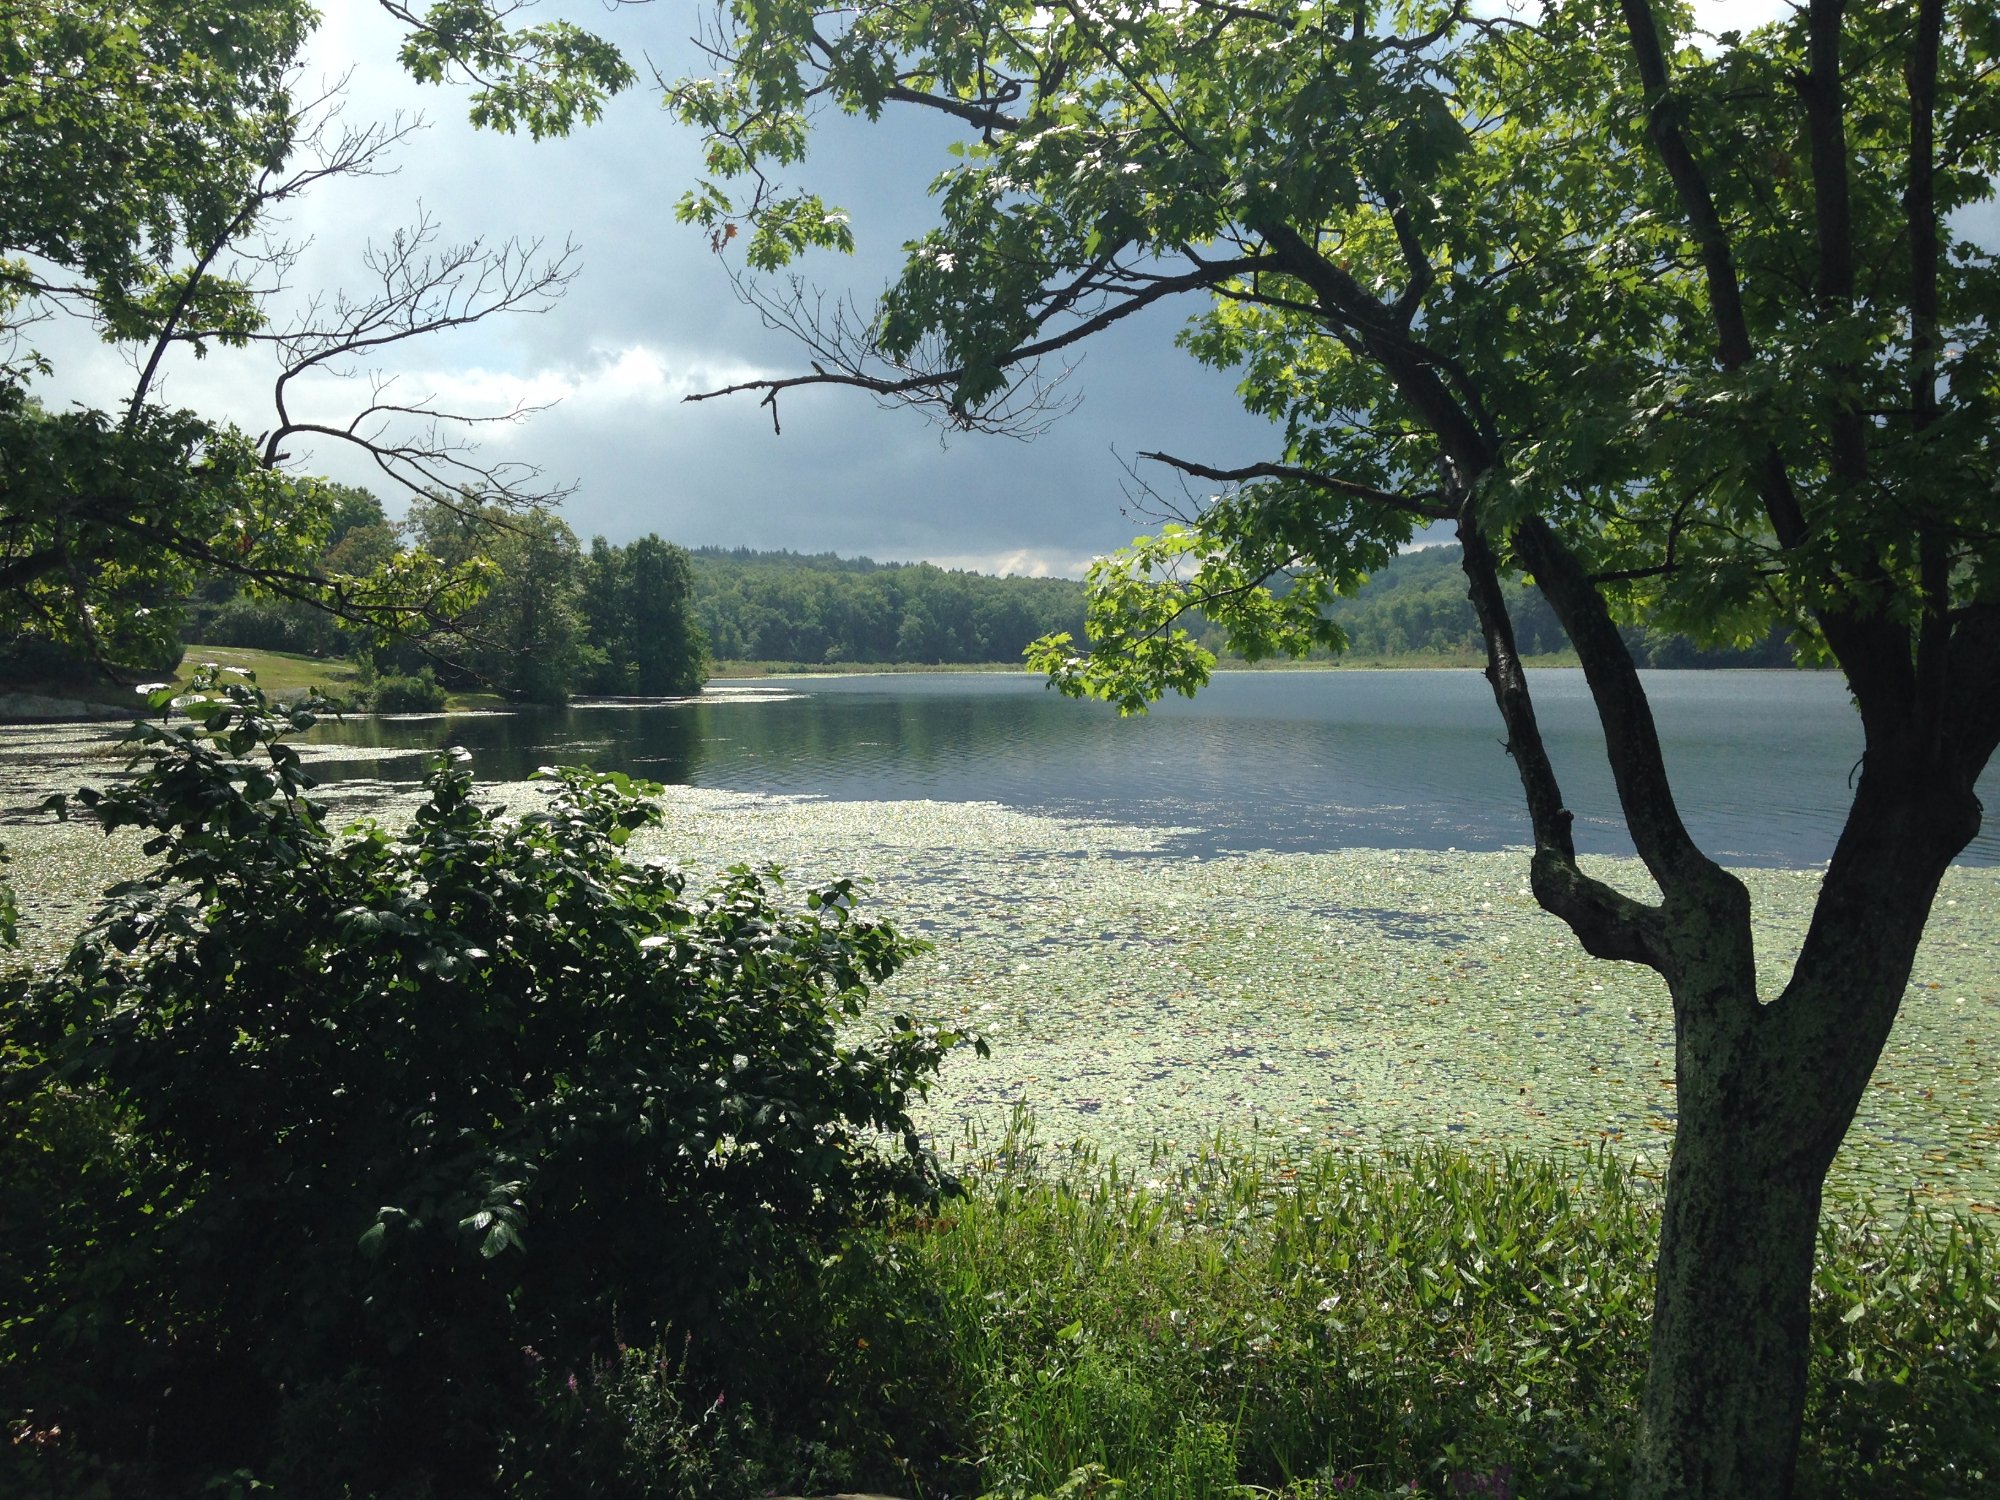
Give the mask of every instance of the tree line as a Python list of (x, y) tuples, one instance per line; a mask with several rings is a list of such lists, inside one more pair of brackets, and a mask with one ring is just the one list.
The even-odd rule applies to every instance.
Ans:
[[(1330, 601), (1325, 614), (1346, 633), (1348, 653), (1359, 656), (1453, 655), (1482, 656), (1485, 650), (1477, 616), (1467, 594), (1460, 547), (1450, 543), (1402, 553), (1373, 575), (1357, 593)], [(1655, 668), (1722, 667), (1785, 667), (1793, 664), (1793, 653), (1782, 632), (1771, 628), (1748, 641), (1701, 646), (1685, 634), (1644, 624), (1631, 624), (1620, 631), (1637, 664)], [(1546, 599), (1526, 579), (1514, 578), (1503, 584), (1519, 650), (1531, 656), (1570, 653), (1571, 641)]]
[(1020, 661), (1028, 642), (1053, 631), (1082, 629), (1083, 591), (1080, 582), (1053, 578), (999, 577), (917, 563), (878, 563), (871, 559), (704, 547), (694, 552), (696, 615), (717, 659), (806, 663), (866, 662), (940, 665)]
[[(656, 696), (697, 691), (709, 660), (826, 664), (952, 665), (1017, 662), (1030, 641), (1058, 631), (1082, 632), (1086, 586), (1068, 579), (1007, 577), (859, 557), (710, 547), (684, 550), (651, 535), (621, 547), (596, 537), (585, 550), (564, 522), (544, 510), (506, 518), (463, 505), (419, 504), (404, 528), (389, 524), (378, 501), (364, 490), (329, 485), (335, 505), (320, 563), (326, 573), (373, 573), (412, 547), (444, 567), (485, 569), (487, 593), (455, 622), (454, 637), (379, 646), (334, 614), (303, 601), (254, 597), (229, 578), (207, 583), (190, 611), (185, 632), (189, 642), (356, 657), (386, 678), (421, 680), (427, 670), (438, 691), (488, 686), (525, 701), (557, 702), (575, 692)], [(1474, 656), (1483, 649), (1455, 544), (1403, 552), (1324, 612), (1346, 634), (1348, 655), (1387, 659)], [(1789, 666), (1793, 653), (1776, 630), (1748, 644), (1701, 647), (1679, 633), (1632, 624), (1623, 633), (1637, 661), (1651, 667)], [(1546, 601), (1524, 580), (1507, 584), (1519, 649), (1532, 656), (1567, 653), (1570, 641)], [(399, 684), (386, 690), (396, 706), (419, 706), (424, 690)], [(1196, 632), (1212, 649), (1226, 649), (1222, 628), (1204, 620)]]
[(442, 706), (446, 692), (488, 688), (523, 702), (557, 703), (577, 692), (661, 696), (697, 692), (708, 674), (709, 652), (692, 610), (693, 575), (687, 552), (650, 534), (620, 546), (594, 537), (586, 550), (568, 525), (545, 507), (509, 510), (467, 499), (419, 501), (402, 523), (390, 523), (378, 499), (363, 489), (330, 485), (335, 505), (317, 566), (325, 576), (378, 575), (410, 560), (476, 579), (471, 602), (435, 628), (386, 639), (312, 601), (269, 597), (228, 576), (209, 580), (188, 610), (183, 633), (190, 642), (357, 658), (371, 680), (375, 706), (392, 710)]

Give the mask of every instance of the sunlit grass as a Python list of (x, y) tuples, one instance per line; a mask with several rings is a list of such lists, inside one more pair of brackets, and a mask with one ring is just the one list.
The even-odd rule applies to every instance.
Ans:
[[(363, 675), (354, 660), (243, 648), (194, 644), (187, 647), (175, 679), (184, 685), (206, 664), (254, 672), (259, 685), (274, 696), (290, 696), (315, 687), (340, 704), (357, 699), (364, 689)], [(510, 706), (498, 693), (466, 692), (447, 695), (447, 711), (488, 710)]]
[[(1013, 1133), (975, 1165), (970, 1195), (915, 1235), (942, 1289), (977, 1433), (978, 1486), (1011, 1495), (1047, 1494), (1089, 1464), (1126, 1483), (1130, 1499), (1386, 1493), (1414, 1483), (1424, 1494), (1609, 1495), (1621, 1492), (1643, 1376), (1658, 1228), (1657, 1188), (1611, 1152), (1477, 1155), (1445, 1146), (1374, 1154), (1333, 1151), (1286, 1163), (1217, 1144), (1199, 1154), (1121, 1166), (1092, 1150), (1050, 1152)], [(1924, 1210), (1887, 1229), (1846, 1206), (1826, 1218), (1815, 1294), (1812, 1390), (1799, 1493), (1815, 1497), (1973, 1494), (2000, 1469), (2000, 1312), (1991, 1294), (2000, 1259), (1974, 1219)]]
[(291, 696), (314, 687), (339, 700), (359, 692), (362, 673), (351, 659), (322, 657), (247, 648), (192, 644), (187, 647), (175, 679), (185, 685), (204, 665), (253, 671), (260, 686), (275, 696)]

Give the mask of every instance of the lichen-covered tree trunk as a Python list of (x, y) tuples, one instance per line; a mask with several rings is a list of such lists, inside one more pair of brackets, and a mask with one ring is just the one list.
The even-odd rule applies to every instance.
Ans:
[(1803, 1416), (1809, 1339), (1809, 1303), (1821, 1194), (1818, 1174), (1774, 1155), (1750, 1069), (1739, 1069), (1730, 1088), (1732, 1110), (1682, 1115), (1668, 1182), (1634, 1496), (1649, 1500), (1710, 1496), (1746, 1500), (1789, 1495)]
[(1649, 906), (1586, 874), (1577, 863), (1568, 812), (1541, 736), (1488, 540), (1470, 519), (1460, 529), (1470, 593), (1488, 643), (1488, 671), (1535, 829), (1534, 891), (1541, 906), (1562, 918), (1594, 956), (1643, 963), (1665, 977), (1674, 999), (1678, 1118), (1658, 1262), (1652, 1346), (1633, 1487), (1638, 1500), (1782, 1500), (1791, 1490), (1806, 1390), (1812, 1272), (1823, 1183), (1892, 1028), (1941, 877), (1981, 824), (1974, 783), (1991, 752), (1991, 725), (1948, 726), (1917, 693), (1858, 693), (1867, 743), (1854, 804), (1821, 886), (1812, 924), (1779, 994), (1760, 996), (1746, 887), (1695, 847), (1676, 811), (1643, 686), (1600, 594), (1573, 554), (1544, 524), (1528, 519), (1512, 538), (1577, 648), (1604, 728), (1627, 827), (1664, 899)]
[(1812, 928), (1784, 991), (1766, 1004), (1741, 983), (1749, 911), (1692, 907), (1670, 922), (1679, 1121), (1665, 1199), (1649, 1366), (1633, 1492), (1637, 1500), (1780, 1500), (1790, 1494), (1803, 1418), (1810, 1344), (1810, 1296), (1823, 1184), (1895, 1020), (1935, 892), (1949, 861), (1977, 830), (1979, 807), (1961, 770), (1878, 745), (1822, 888)]
[[(1803, 1415), (1809, 1347), (1810, 1294), (1823, 1179), (1832, 1154), (1807, 1116), (1824, 1112), (1823, 1099), (1799, 1096), (1815, 1082), (1782, 1048), (1780, 1017), (1728, 979), (1712, 984), (1691, 976), (1675, 987), (1678, 1124), (1664, 1203), (1649, 1364), (1633, 1495), (1644, 1500), (1782, 1497), (1790, 1492)], [(1748, 940), (1747, 912), (1721, 920), (1710, 944), (1727, 951)]]

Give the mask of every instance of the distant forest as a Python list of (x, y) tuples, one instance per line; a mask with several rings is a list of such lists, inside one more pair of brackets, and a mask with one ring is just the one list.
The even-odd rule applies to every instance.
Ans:
[[(575, 692), (661, 694), (696, 690), (711, 660), (805, 665), (1017, 663), (1028, 642), (1055, 631), (1083, 637), (1084, 586), (1075, 580), (982, 575), (919, 563), (880, 563), (865, 557), (711, 548), (687, 551), (650, 536), (621, 547), (595, 538), (586, 549), (557, 517), (541, 512), (504, 518), (422, 504), (402, 523), (388, 523), (373, 495), (341, 486), (322, 565), (337, 571), (364, 571), (409, 548), (454, 564), (477, 552), (493, 566), (491, 591), (460, 622), (465, 635), (434, 660), (417, 648), (368, 643), (310, 605), (248, 598), (227, 581), (207, 586), (187, 610), (188, 641), (358, 657), (382, 707), (423, 707), (442, 701), (443, 691), (486, 684), (517, 700), (560, 701)], [(1348, 632), (1351, 656), (1368, 659), (1465, 659), (1484, 651), (1453, 545), (1402, 554), (1329, 612)], [(1634, 627), (1625, 634), (1642, 666), (1789, 666), (1789, 647), (1775, 636), (1748, 650), (1701, 651), (1684, 637)], [(1539, 593), (1518, 580), (1508, 588), (1518, 644), (1530, 656), (1566, 652), (1569, 643)], [(1217, 649), (1220, 635), (1197, 618), (1191, 628)]]
[[(1359, 656), (1483, 655), (1484, 646), (1466, 590), (1456, 544), (1413, 550), (1397, 557), (1354, 596), (1336, 601), (1328, 611), (1348, 633), (1350, 653)], [(1770, 666), (1792, 666), (1793, 654), (1783, 636), (1776, 633), (1748, 649), (1700, 649), (1685, 636), (1633, 626), (1623, 632), (1638, 664), (1658, 668)], [(1525, 656), (1569, 652), (1569, 640), (1540, 593), (1518, 578), (1507, 585), (1508, 605), (1519, 649)]]
[(964, 664), (1019, 661), (1028, 642), (1057, 630), (1083, 635), (1084, 587), (1074, 580), (995, 576), (943, 569), (928, 563), (878, 563), (869, 558), (742, 549), (699, 548), (692, 551), (695, 615), (715, 659), (820, 664), (844, 663)]
[[(1084, 585), (1071, 580), (991, 576), (829, 554), (704, 548), (693, 550), (694, 612), (716, 660), (827, 663), (947, 664), (1018, 661), (1027, 642), (1056, 630), (1083, 637)], [(1348, 633), (1351, 654), (1362, 657), (1457, 657), (1484, 653), (1455, 544), (1405, 552), (1373, 577), (1356, 596), (1336, 601), (1330, 612)], [(1640, 664), (1658, 667), (1789, 666), (1793, 656), (1782, 638), (1774, 637), (1749, 650), (1700, 651), (1686, 637), (1634, 627), (1625, 634)], [(1519, 647), (1527, 655), (1568, 652), (1567, 638), (1540, 593), (1516, 580), (1508, 591)], [(1219, 635), (1197, 620), (1192, 628), (1212, 647), (1220, 648)]]

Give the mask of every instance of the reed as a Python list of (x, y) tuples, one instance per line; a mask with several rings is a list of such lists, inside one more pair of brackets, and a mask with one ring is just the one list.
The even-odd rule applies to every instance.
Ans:
[[(977, 1491), (1026, 1497), (1118, 1479), (1131, 1500), (1276, 1494), (1613, 1495), (1622, 1490), (1644, 1364), (1658, 1208), (1656, 1185), (1611, 1153), (1538, 1155), (1431, 1148), (1396, 1154), (1322, 1153), (1298, 1161), (1255, 1156), (1218, 1141), (1194, 1158), (1124, 1164), (1085, 1148), (1055, 1151), (1017, 1130), (969, 1163), (974, 1189), (949, 1215), (914, 1232), (938, 1286), (976, 1437)], [(1814, 1381), (1800, 1474), (1801, 1495), (1971, 1495), (2000, 1474), (2000, 1321), (1992, 1240), (1973, 1219), (1917, 1209), (1890, 1223), (1837, 1204), (1828, 1211), (1815, 1302)]]

